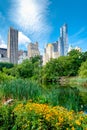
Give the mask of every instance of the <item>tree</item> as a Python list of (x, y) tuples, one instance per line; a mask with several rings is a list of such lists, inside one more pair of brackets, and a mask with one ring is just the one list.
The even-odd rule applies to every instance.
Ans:
[(75, 57), (79, 57), (83, 54), (78, 50), (72, 49), (68, 54), (68, 56)]
[(31, 61), (27, 59), (28, 60), (25, 60), (21, 63), (23, 64), (18, 65), (17, 68), (17, 73), (19, 77), (24, 78), (29, 78), (33, 76), (33, 65)]
[(42, 72), (42, 82), (47, 83), (57, 82), (59, 78), (59, 77), (66, 76), (76, 76), (78, 73), (79, 67), (81, 66), (82, 60), (79, 56), (75, 55), (71, 56), (62, 56), (57, 59), (52, 59), (43, 67)]
[(78, 72), (80, 77), (85, 78), (87, 78), (87, 59), (86, 61), (82, 63), (81, 67), (80, 67)]
[(87, 60), (87, 50), (86, 52), (82, 52), (82, 53), (81, 57), (82, 61), (83, 62)]
[(0, 71), (3, 71), (3, 68), (8, 68), (8, 69), (13, 67), (14, 65), (12, 63), (4, 62), (0, 62)]

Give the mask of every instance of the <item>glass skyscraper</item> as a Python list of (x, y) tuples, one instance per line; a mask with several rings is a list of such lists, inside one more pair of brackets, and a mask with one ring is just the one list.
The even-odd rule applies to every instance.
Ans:
[(62, 56), (66, 56), (68, 51), (68, 33), (67, 24), (65, 24), (60, 28), (60, 32), (59, 45), (59, 55)]

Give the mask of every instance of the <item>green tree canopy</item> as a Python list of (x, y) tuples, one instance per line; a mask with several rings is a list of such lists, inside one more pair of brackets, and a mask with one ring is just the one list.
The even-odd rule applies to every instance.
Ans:
[(4, 70), (2, 69), (4, 68), (8, 68), (8, 69), (13, 67), (14, 65), (12, 63), (4, 62), (0, 62), (0, 71)]
[(79, 76), (83, 78), (87, 78), (87, 60), (84, 62), (83, 62), (79, 70)]
[(72, 49), (68, 54), (68, 56), (77, 57), (79, 57), (83, 54), (78, 50)]

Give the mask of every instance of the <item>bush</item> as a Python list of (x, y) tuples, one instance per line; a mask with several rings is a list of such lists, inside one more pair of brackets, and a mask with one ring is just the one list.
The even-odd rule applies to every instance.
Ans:
[(4, 106), (0, 106), (0, 130), (11, 130), (11, 129), (13, 126), (13, 122), (14, 122), (12, 110), (13, 110), (13, 106), (8, 106), (2, 105)]
[(83, 78), (87, 78), (87, 61), (86, 61), (84, 62), (83, 62), (79, 70), (79, 76)]
[(0, 83), (3, 82), (9, 81), (16, 78), (13, 77), (13, 76), (5, 74), (6, 73), (0, 72)]
[(12, 63), (4, 62), (0, 62), (0, 71), (4, 70), (2, 69), (4, 68), (8, 68), (8, 69), (13, 67), (14, 65)]
[(73, 111), (66, 111), (68, 110), (64, 108), (59, 106), (53, 107), (49, 106), (45, 104), (41, 104), (28, 102), (29, 103), (24, 104), (22, 103), (18, 104), (15, 108), (10, 110), (10, 108), (6, 106), (5, 110), (3, 110), (3, 106), (1, 107), (0, 108), (0, 128), (2, 128), (2, 130), (10, 130), (8, 129), (15, 130), (76, 130), (86, 130), (87, 126), (87, 115), (86, 115), (82, 112), (76, 113)]

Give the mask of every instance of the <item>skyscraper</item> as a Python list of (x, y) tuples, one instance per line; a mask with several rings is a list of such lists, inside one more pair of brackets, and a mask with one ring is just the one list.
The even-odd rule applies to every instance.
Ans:
[(60, 32), (59, 45), (59, 52), (60, 56), (66, 56), (68, 51), (68, 33), (67, 24), (65, 24), (60, 28)]
[(10, 27), (8, 34), (8, 42), (7, 55), (9, 59), (10, 62), (14, 64), (17, 64), (18, 62), (18, 30), (13, 29), (15, 28)]
[(58, 48), (58, 41), (56, 42), (47, 44), (47, 45), (44, 51), (43, 60), (43, 65), (45, 65), (49, 60), (50, 62), (50, 59), (54, 58), (52, 59), (57, 58), (59, 57)]
[(35, 56), (40, 55), (39, 49), (38, 46), (38, 42), (34, 43), (36, 44), (30, 43), (29, 42), (28, 49), (28, 57), (30, 58)]

